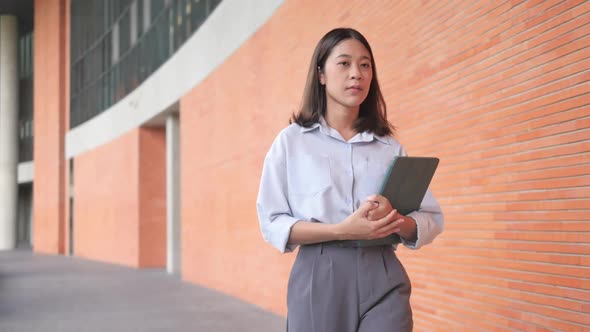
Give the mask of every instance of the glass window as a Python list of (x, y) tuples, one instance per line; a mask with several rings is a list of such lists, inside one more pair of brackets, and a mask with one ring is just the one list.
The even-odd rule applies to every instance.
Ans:
[(192, 9), (191, 12), (191, 19), (192, 23), (193, 31), (197, 30), (204, 21), (207, 16), (207, 1), (205, 0), (194, 0), (194, 4)]
[(31, 77), (32, 71), (32, 61), (33, 57), (32, 52), (32, 39), (31, 34), (29, 34), (25, 36), (25, 41), (24, 45), (25, 49), (25, 56), (24, 60), (25, 64), (24, 69), (24, 77)]
[(121, 56), (126, 53), (130, 46), (130, 38), (131, 34), (130, 29), (130, 16), (128, 10), (122, 17), (119, 23), (119, 55)]
[(143, 34), (144, 30), (144, 22), (143, 17), (144, 19), (144, 10), (143, 3), (144, 5), (144, 0), (137, 0), (136, 4), (137, 30), (137, 38), (140, 39)]
[[(172, 55), (206, 19), (209, 13), (221, 1), (215, 0), (71, 0), (70, 43), (71, 74), (70, 85), (70, 126), (74, 127), (98, 114), (120, 100), (138, 86)], [(18, 70), (24, 74), (32, 75), (33, 35), (26, 40), (21, 40), (19, 53), (23, 59)]]
[(151, 22), (154, 22), (156, 18), (157, 18), (164, 8), (165, 6), (165, 1), (163, 0), (151, 0), (150, 4), (150, 8)]

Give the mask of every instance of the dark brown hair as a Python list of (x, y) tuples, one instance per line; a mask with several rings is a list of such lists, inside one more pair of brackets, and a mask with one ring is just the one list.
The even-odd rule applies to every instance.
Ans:
[(301, 106), (298, 112), (293, 114), (289, 122), (294, 122), (304, 127), (310, 127), (315, 123), (319, 122), (320, 116), (325, 116), (326, 108), (326, 97), (325, 86), (320, 84), (319, 75), (319, 71), (323, 71), (325, 63), (330, 54), (335, 46), (344, 40), (351, 39), (355, 39), (362, 43), (368, 51), (370, 55), (371, 65), (373, 75), (368, 94), (364, 101), (360, 105), (358, 118), (354, 126), (358, 133), (368, 131), (380, 136), (393, 135), (396, 128), (387, 120), (386, 105), (379, 86), (377, 78), (375, 62), (371, 48), (368, 42), (362, 34), (355, 30), (350, 28), (337, 28), (324, 35), (317, 45), (314, 52), (310, 64), (306, 84), (304, 90)]

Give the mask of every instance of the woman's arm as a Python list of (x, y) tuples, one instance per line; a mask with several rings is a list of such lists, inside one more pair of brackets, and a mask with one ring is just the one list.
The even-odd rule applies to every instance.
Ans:
[(291, 229), (298, 219), (293, 217), (288, 199), (287, 186), (287, 177), (285, 140), (283, 132), (277, 136), (266, 156), (263, 167), (257, 201), (257, 211), (262, 235), (264, 239), (276, 248), (283, 253), (295, 250), (295, 245), (288, 245), (289, 234)]
[(318, 222), (299, 221), (292, 226), (288, 243), (291, 244), (308, 244), (336, 240), (371, 240), (385, 237), (395, 232), (399, 232), (405, 221), (403, 218), (395, 218), (399, 215), (393, 209), (381, 219), (369, 222), (368, 213), (377, 207), (377, 204), (373, 202), (366, 202), (342, 222), (337, 224), (326, 224)]

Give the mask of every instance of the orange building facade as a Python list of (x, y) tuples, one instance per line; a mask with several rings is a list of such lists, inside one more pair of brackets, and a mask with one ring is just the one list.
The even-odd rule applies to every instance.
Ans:
[[(102, 113), (77, 126), (71, 127), (70, 0), (35, 0), (34, 164), (33, 248), (36, 252), (62, 254), (136, 267), (167, 267), (175, 256), (180, 264), (171, 270), (185, 281), (209, 287), (282, 315), (286, 315), (286, 287), (295, 254), (281, 254), (261, 239), (255, 204), (264, 156), (277, 133), (288, 124), (289, 115), (298, 108), (312, 51), (320, 37), (333, 27), (348, 26), (361, 31), (371, 43), (390, 121), (398, 128), (397, 136), (411, 155), (437, 156), (442, 160), (431, 187), (445, 213), (445, 231), (434, 243), (418, 251), (397, 249), (413, 284), (412, 304), (416, 331), (586, 331), (590, 329), (590, 43), (590, 1), (260, 1), (221, 1), (207, 19), (159, 69)], [(145, 109), (152, 110), (118, 129), (122, 114), (139, 114)], [(176, 160), (172, 151), (171, 121), (178, 121)], [(172, 209), (177, 209), (176, 239), (171, 236)], [(221, 50), (225, 42), (235, 46)]]

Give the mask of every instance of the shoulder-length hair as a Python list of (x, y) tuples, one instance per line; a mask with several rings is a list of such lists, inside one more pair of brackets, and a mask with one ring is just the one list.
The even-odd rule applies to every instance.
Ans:
[(327, 103), (326, 98), (325, 86), (320, 83), (319, 73), (324, 70), (325, 63), (330, 54), (335, 46), (344, 40), (351, 39), (355, 39), (362, 43), (368, 51), (370, 55), (371, 66), (373, 74), (368, 94), (364, 101), (360, 105), (358, 118), (354, 125), (357, 132), (361, 132), (368, 131), (380, 136), (393, 135), (395, 131), (395, 127), (387, 120), (387, 114), (386, 105), (380, 89), (377, 77), (375, 62), (372, 50), (368, 42), (362, 34), (355, 30), (350, 28), (337, 28), (324, 35), (317, 45), (313, 54), (309, 67), (306, 84), (304, 90), (302, 102), (299, 111), (291, 115), (290, 123), (294, 122), (304, 127), (310, 127), (315, 123), (319, 122), (320, 116), (325, 116)]

